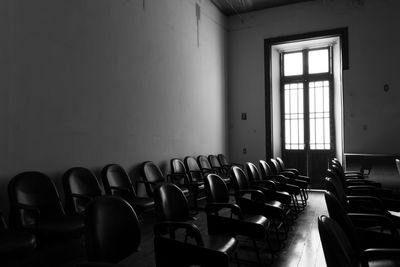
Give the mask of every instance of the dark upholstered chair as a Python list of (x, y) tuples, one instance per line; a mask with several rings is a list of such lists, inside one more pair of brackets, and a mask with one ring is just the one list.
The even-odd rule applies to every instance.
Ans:
[(235, 198), (238, 205), (245, 213), (262, 215), (270, 219), (278, 237), (281, 228), (284, 232), (285, 239), (287, 236), (288, 228), (286, 218), (286, 214), (284, 205), (280, 202), (275, 200), (269, 201), (267, 199), (262, 191), (251, 188), (248, 178), (242, 169), (234, 165), (231, 170), (232, 183), (235, 191)]
[[(257, 241), (261, 241), (263, 246), (266, 246), (269, 250), (271, 247), (268, 237), (268, 230), (271, 222), (265, 217), (261, 215), (250, 215), (244, 214), (238, 205), (229, 202), (229, 192), (227, 187), (223, 180), (216, 174), (209, 174), (206, 178), (205, 182), (207, 194), (207, 204), (206, 208), (208, 232), (210, 234), (227, 234), (235, 237), (238, 235), (245, 236), (250, 239), (257, 257), (258, 264), (262, 265), (259, 248), (258, 249)], [(228, 208), (229, 212), (223, 210)]]
[[(141, 181), (145, 184), (145, 188), (148, 196), (153, 197), (155, 188), (163, 184), (168, 182), (161, 170), (154, 162), (150, 161), (147, 161), (142, 164), (142, 169), (141, 167), (143, 181)], [(180, 188), (183, 192), (186, 197), (190, 196), (189, 195), (189, 191), (188, 188), (181, 184)]]
[(299, 204), (299, 202), (304, 203), (305, 201), (302, 194), (301, 193), (301, 189), (296, 185), (290, 184), (289, 182), (289, 178), (286, 177), (282, 175), (274, 175), (269, 165), (266, 161), (262, 160), (259, 160), (260, 173), (262, 178), (262, 180), (270, 181), (274, 183), (276, 187), (277, 190), (287, 192), (292, 195), (293, 201), (297, 207), (301, 210), (304, 206)]
[[(335, 178), (331, 177), (326, 177), (325, 180), (327, 191), (331, 192), (337, 199), (341, 205), (347, 213), (356, 213), (379, 214), (388, 217), (395, 221), (398, 228), (399, 226), (399, 217), (390, 213), (385, 207), (382, 201), (378, 198), (373, 196), (351, 195), (346, 195), (342, 185), (340, 179)], [(356, 225), (364, 225), (366, 223), (359, 222), (361, 223)], [(367, 226), (371, 224), (366, 224)]]
[[(231, 180), (229, 174), (230, 176), (229, 170), (228, 170), (221, 165), (216, 155), (209, 155), (208, 158), (209, 163), (211, 167), (215, 172), (215, 173), (219, 175), (228, 186), (229, 187)], [(204, 160), (200, 159), (199, 158), (199, 163), (200, 161), (204, 162)]]
[(157, 266), (187, 266), (191, 265), (212, 266), (228, 266), (229, 256), (236, 252), (237, 242), (235, 238), (224, 235), (209, 235), (208, 239), (203, 239), (201, 234), (197, 226), (190, 222), (191, 218), (189, 212), (187, 200), (180, 188), (173, 184), (166, 183), (161, 185), (155, 190), (154, 195), (156, 206), (158, 223), (154, 227), (155, 238), (154, 243)]
[(36, 246), (36, 238), (33, 234), (25, 232), (18, 232), (10, 231), (5, 221), (2, 213), (0, 211), (0, 254), (1, 264), (7, 265), (13, 263), (16, 267), (17, 262), (20, 257), (23, 257), (27, 254), (33, 252)]
[[(374, 214), (352, 213), (348, 214), (336, 198), (331, 192), (325, 191), (325, 200), (330, 218), (337, 222), (342, 229), (346, 234), (352, 246), (356, 251), (360, 252), (365, 249), (373, 247), (380, 248), (390, 247), (395, 248), (400, 248), (400, 238), (395, 225), (392, 221), (385, 216)], [(374, 231), (370, 229), (358, 228), (354, 225), (351, 218), (355, 220), (371, 221), (374, 224), (378, 224), (380, 229), (388, 229), (388, 233)]]
[(257, 189), (263, 192), (267, 200), (278, 200), (286, 206), (291, 208), (291, 204), (294, 204), (292, 211), (292, 214), (298, 214), (298, 207), (296, 206), (296, 202), (292, 202), (292, 196), (288, 192), (282, 191), (277, 190), (275, 183), (267, 180), (263, 180), (259, 171), (255, 164), (250, 162), (245, 163), (247, 173), (250, 183), (250, 184), (253, 189)]
[(111, 196), (103, 196), (94, 200), (87, 206), (85, 214), (85, 233), (87, 253), (89, 262), (79, 266), (120, 266), (115, 264), (137, 251), (141, 241), (141, 233), (138, 218), (132, 206), (126, 201), (119, 197)]
[(66, 210), (68, 214), (75, 215), (82, 215), (84, 212), (86, 206), (92, 199), (101, 195), (102, 194), (100, 186), (97, 179), (93, 173), (89, 169), (81, 167), (75, 167), (71, 168), (64, 173), (62, 180), (66, 203)]
[(171, 182), (178, 185), (182, 184), (188, 188), (190, 194), (190, 198), (192, 199), (194, 208), (198, 210), (198, 201), (205, 198), (204, 193), (204, 182), (202, 181), (192, 179), (191, 175), (189, 175), (184, 163), (181, 159), (175, 158), (170, 161), (171, 172), (170, 176)]
[(342, 181), (346, 186), (357, 185), (369, 185), (377, 188), (381, 188), (382, 186), (381, 184), (375, 181), (368, 179), (364, 178), (364, 176), (352, 175), (346, 175), (342, 166), (334, 161), (334, 162), (331, 163), (331, 171), (335, 171), (337, 175)]
[(345, 233), (335, 221), (326, 216), (323, 215), (318, 218), (318, 225), (319, 233), (326, 261), (327, 267), (335, 267), (339, 266), (344, 267), (373, 266), (400, 266), (400, 249), (378, 249), (374, 248), (365, 250), (360, 253), (354, 248)]
[(154, 210), (154, 201), (152, 198), (140, 197), (137, 196), (135, 188), (128, 174), (122, 166), (117, 164), (109, 164), (103, 168), (101, 174), (104, 187), (107, 194), (121, 197), (131, 204), (135, 210), (138, 214), (150, 212)]
[(278, 158), (277, 156), (276, 161), (279, 165), (281, 170), (281, 172), (291, 172), (295, 174), (296, 175), (296, 179), (301, 180), (307, 182), (308, 186), (311, 182), (311, 181), (310, 177), (300, 174), (298, 170), (294, 168), (290, 168), (286, 167), (284, 162), (279, 156)]
[(81, 235), (84, 227), (83, 218), (80, 216), (67, 216), (62, 205), (56, 188), (52, 180), (46, 175), (39, 172), (32, 171), (21, 173), (12, 178), (8, 186), (10, 202), (10, 219), (14, 227), (20, 231), (28, 231), (32, 232), (39, 238), (60, 238), (77, 237)]
[(242, 164), (228, 161), (227, 157), (223, 154), (218, 154), (217, 156), (220, 164), (225, 170), (228, 174), (229, 172), (231, 167), (236, 166), (240, 167), (240, 168), (244, 169), (244, 165)]
[(308, 191), (309, 184), (308, 182), (303, 180), (297, 179), (298, 175), (295, 173), (291, 171), (282, 171), (281, 166), (278, 161), (274, 159), (270, 159), (270, 163), (269, 166), (273, 175), (282, 175), (287, 178), (287, 183), (289, 184), (298, 186), (301, 190), (302, 198), (301, 197), (303, 207), (306, 207), (307, 203), (308, 195), (307, 189)]
[(188, 157), (185, 157), (184, 161), (187, 172), (189, 176), (190, 181), (204, 183), (204, 177), (200, 167), (197, 161), (194, 157), (190, 156), (186, 156)]

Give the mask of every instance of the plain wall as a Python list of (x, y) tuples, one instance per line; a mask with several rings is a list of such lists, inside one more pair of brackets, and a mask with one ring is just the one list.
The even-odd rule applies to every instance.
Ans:
[[(0, 3), (0, 36), (1, 40), (0, 59), (0, 109), (0, 207), (5, 208), (7, 200), (6, 186), (11, 177), (25, 170), (38, 170), (49, 174), (60, 190), (60, 177), (69, 167), (80, 166), (87, 167), (99, 174), (100, 169), (108, 163), (119, 163), (132, 173), (137, 174), (137, 165), (146, 160), (155, 161), (167, 173), (170, 158), (202, 154), (227, 153), (227, 109), (226, 40), (225, 17), (207, 0), (132, 1), (128, 0), (8, 0)], [(200, 13), (196, 12), (196, 3), (200, 8)]]
[[(228, 66), (229, 80), (229, 146), (232, 160), (241, 162), (258, 160), (266, 157), (265, 107), (264, 39), (345, 27), (349, 29), (349, 55), (350, 69), (343, 72), (344, 121), (344, 152), (363, 153), (398, 153), (400, 149), (400, 140), (397, 136), (400, 129), (399, 115), (400, 81), (397, 64), (400, 60), (400, 51), (398, 47), (400, 36), (398, 28), (400, 24), (400, 2), (393, 0), (376, 0), (360, 1), (333, 0), (329, 1), (314, 1), (291, 5), (230, 17), (228, 38), (229, 44), (229, 62)], [(248, 121), (242, 121), (239, 117), (242, 112), (248, 112)], [(383, 87), (386, 82), (391, 89), (385, 94)], [(247, 147), (247, 154), (242, 153), (242, 147)]]

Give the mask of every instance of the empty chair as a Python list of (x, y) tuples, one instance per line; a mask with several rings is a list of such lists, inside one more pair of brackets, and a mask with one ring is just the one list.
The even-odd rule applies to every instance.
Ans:
[(272, 174), (271, 168), (267, 162), (263, 160), (259, 160), (260, 172), (262, 179), (262, 180), (267, 181), (273, 182), (273, 183), (276, 187), (277, 190), (288, 192), (292, 197), (293, 199), (293, 203), (298, 211), (301, 211), (304, 207), (304, 205), (299, 205), (299, 201), (302, 203), (306, 202), (304, 201), (302, 193), (301, 195), (301, 190), (299, 186), (288, 183), (289, 178), (285, 177), (286, 176), (276, 174), (276, 175)]
[[(193, 219), (190, 215), (187, 200), (180, 188), (173, 184), (163, 184), (154, 191), (154, 197), (156, 205), (158, 223), (154, 226), (155, 238), (154, 242), (156, 261), (156, 266), (186, 266), (190, 265), (213, 266), (227, 266), (229, 257), (236, 252), (237, 242), (235, 238), (224, 235), (209, 235), (207, 239), (203, 239), (198, 227), (189, 221)], [(185, 230), (182, 235), (176, 230)]]
[(93, 173), (89, 169), (81, 167), (75, 167), (71, 168), (64, 173), (62, 180), (66, 203), (66, 210), (68, 214), (77, 215), (82, 215), (84, 211), (86, 206), (92, 199), (101, 195), (102, 193), (97, 179)]
[(111, 196), (103, 196), (94, 200), (87, 206), (85, 214), (85, 234), (87, 254), (89, 262), (78, 266), (82, 267), (101, 266), (107, 267), (110, 266), (121, 266), (116, 264), (133, 253), (137, 251), (141, 241), (141, 233), (138, 218), (132, 206), (126, 201), (119, 197)]
[(277, 157), (276, 160), (280, 166), (282, 172), (291, 172), (295, 173), (296, 177), (296, 179), (303, 180), (301, 181), (306, 181), (308, 185), (309, 185), (311, 181), (310, 177), (303, 175), (301, 175), (297, 169), (293, 168), (287, 168), (284, 163), (284, 161), (279, 157)]
[(331, 161), (332, 163), (337, 165), (341, 167), (343, 170), (345, 175), (349, 177), (365, 178), (369, 175), (367, 175), (361, 172), (357, 171), (344, 171), (343, 165), (341, 163), (337, 158), (333, 158)]
[(346, 175), (344, 171), (344, 170), (340, 164), (339, 165), (334, 162), (332, 162), (331, 166), (331, 170), (336, 172), (338, 175), (346, 185), (370, 185), (379, 188), (381, 188), (381, 184), (375, 181), (367, 179), (364, 178), (364, 176), (356, 175)]
[(140, 197), (137, 196), (135, 188), (131, 181), (129, 176), (123, 167), (117, 164), (109, 164), (103, 168), (101, 174), (104, 187), (107, 194), (121, 197), (131, 204), (135, 210), (138, 214), (143, 213), (149, 212), (154, 210), (154, 201), (152, 198)]
[(10, 219), (13, 225), (17, 230), (33, 232), (39, 238), (67, 238), (71, 236), (77, 237), (81, 235), (84, 227), (83, 218), (80, 216), (67, 216), (61, 203), (59, 195), (53, 182), (48, 176), (39, 172), (32, 171), (21, 173), (12, 178), (8, 186), (10, 202)]
[(327, 266), (328, 267), (335, 267), (339, 266), (344, 267), (373, 266), (400, 266), (400, 249), (372, 249), (364, 250), (360, 255), (353, 247), (345, 233), (335, 221), (326, 216), (323, 215), (318, 218), (318, 228)]
[[(400, 237), (394, 224), (388, 217), (376, 214), (352, 213), (348, 214), (346, 210), (342, 206), (337, 199), (332, 193), (327, 191), (325, 194), (325, 199), (328, 211), (330, 217), (337, 222), (346, 234), (354, 249), (361, 253), (362, 250), (372, 247), (400, 247)], [(366, 220), (378, 225), (382, 229), (388, 229), (388, 233), (375, 231), (365, 228), (356, 227), (353, 222), (352, 219), (366, 222)]]
[[(268, 230), (271, 222), (265, 217), (261, 215), (250, 215), (244, 214), (238, 205), (229, 202), (229, 192), (227, 186), (217, 174), (209, 174), (206, 178), (205, 183), (207, 190), (207, 206), (206, 204), (207, 222), (208, 230), (209, 234), (227, 234), (235, 237), (238, 235), (245, 236), (251, 240), (256, 254), (258, 263), (262, 266), (262, 261), (260, 256), (260, 252), (258, 246), (257, 241), (261, 242), (264, 247), (271, 249), (268, 237)], [(223, 212), (223, 209), (227, 209), (231, 210), (227, 214)], [(271, 263), (273, 258), (272, 256)]]
[(9, 230), (8, 226), (5, 221), (2, 213), (0, 211), (0, 258), (2, 262), (6, 266), (10, 263), (17, 264), (20, 257), (24, 257), (26, 254), (30, 253), (35, 249), (36, 245), (36, 238), (33, 234), (25, 232), (14, 232)]
[(233, 162), (229, 162), (225, 155), (223, 154), (218, 154), (217, 156), (220, 164), (225, 170), (228, 174), (229, 172), (231, 167), (236, 166), (240, 167), (240, 168), (244, 169), (244, 165), (239, 163)]
[(278, 161), (274, 159), (270, 159), (270, 167), (273, 175), (282, 175), (288, 179), (286, 180), (289, 184), (298, 186), (301, 190), (302, 198), (302, 204), (304, 208), (307, 204), (308, 194), (307, 190), (309, 185), (307, 181), (297, 179), (297, 175), (293, 172), (289, 171), (282, 171), (281, 166)]
[(251, 189), (249, 183), (248, 179), (244, 172), (239, 167), (235, 166), (231, 170), (232, 174), (231, 174), (233, 186), (235, 191), (235, 196), (236, 202), (241, 209), (246, 213), (253, 214), (259, 214), (264, 216), (271, 220), (273, 227), (278, 238), (279, 236), (279, 231), (283, 229), (285, 238), (287, 237), (288, 227), (287, 227), (285, 207), (281, 202), (274, 200), (268, 201), (263, 193), (259, 190)]
[(200, 167), (197, 161), (194, 157), (190, 156), (186, 156), (184, 160), (185, 165), (189, 178), (191, 182), (195, 182), (204, 183), (204, 177)]
[[(149, 196), (153, 198), (154, 196), (154, 189), (161, 185), (168, 182), (163, 174), (161, 170), (154, 162), (150, 161), (147, 161), (142, 164), (142, 169), (141, 167), (143, 181), (140, 182), (144, 183), (147, 194)], [(190, 196), (189, 195), (189, 190), (183, 185), (181, 185), (180, 188), (186, 197)]]
[(267, 201), (273, 200), (277, 200), (285, 205), (287, 211), (287, 215), (291, 214), (294, 215), (298, 213), (298, 207), (293, 206), (293, 210), (291, 209), (292, 199), (291, 195), (287, 192), (281, 191), (277, 191), (274, 183), (270, 181), (262, 180), (261, 175), (258, 170), (256, 166), (250, 162), (245, 163), (247, 173), (250, 183), (251, 187), (254, 189), (261, 190), (266, 198)]
[(170, 161), (171, 168), (171, 172), (170, 177), (173, 183), (183, 184), (188, 188), (191, 198), (193, 202), (193, 206), (196, 210), (198, 207), (198, 201), (205, 198), (204, 193), (204, 182), (199, 179), (193, 179), (194, 173), (190, 175), (185, 166), (184, 162), (180, 159), (175, 158)]
[[(230, 182), (230, 176), (229, 178), (230, 173), (229, 172), (229, 168), (228, 170), (221, 165), (216, 155), (209, 155), (208, 158), (208, 160), (212, 169), (223, 179), (225, 183), (229, 186)], [(201, 161), (203, 162), (206, 160), (202, 159)], [(198, 161), (200, 162), (200, 160)]]

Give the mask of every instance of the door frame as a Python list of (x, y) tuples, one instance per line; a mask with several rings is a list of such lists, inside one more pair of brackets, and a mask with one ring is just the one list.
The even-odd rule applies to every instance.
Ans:
[(266, 143), (266, 159), (274, 157), (273, 148), (273, 120), (272, 89), (272, 65), (271, 61), (272, 57), (272, 47), (276, 45), (287, 43), (311, 40), (333, 37), (339, 37), (342, 60), (342, 70), (346, 70), (349, 69), (348, 44), (348, 27), (305, 33), (293, 35), (264, 39), (264, 48), (265, 80), (265, 111)]

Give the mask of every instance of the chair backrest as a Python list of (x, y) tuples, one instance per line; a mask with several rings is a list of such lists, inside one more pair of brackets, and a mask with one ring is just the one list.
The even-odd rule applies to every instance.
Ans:
[(160, 221), (184, 221), (188, 220), (189, 216), (189, 209), (188, 202), (186, 198), (180, 188), (173, 184), (169, 183), (165, 183), (157, 187), (154, 192), (154, 203), (155, 201), (157, 220)]
[(360, 241), (357, 235), (357, 231), (349, 216), (348, 215), (346, 210), (342, 206), (332, 192), (326, 191), (325, 194), (325, 199), (329, 215), (329, 217), (333, 219), (342, 229), (345, 233), (351, 244), (354, 249), (360, 253), (361, 253), (362, 249), (361, 248)]
[(280, 173), (282, 169), (281, 168), (281, 167), (277, 161), (277, 160), (271, 158), (270, 160), (271, 164), (269, 164), (272, 174), (279, 174), (279, 171)]
[[(71, 214), (79, 214), (84, 212), (86, 206), (92, 198), (96, 197), (101, 195), (101, 189), (97, 179), (93, 173), (89, 169), (82, 167), (73, 167), (65, 172), (62, 179), (63, 187), (65, 194), (66, 206), (66, 210)], [(76, 197), (73, 195), (78, 195), (83, 197)]]
[(248, 162), (244, 165), (246, 166), (246, 170), (248, 177), (251, 182), (261, 181), (262, 179), (261, 175), (256, 166), (256, 165), (250, 162)]
[(220, 165), (222, 166), (229, 167), (230, 165), (229, 161), (227, 159), (224, 154), (219, 154), (217, 155)]
[(203, 175), (202, 173), (199, 165), (195, 158), (190, 156), (186, 156), (184, 160), (186, 168), (187, 172), (188, 170), (189, 177), (192, 182), (203, 182)]
[(340, 266), (353, 267), (360, 266), (358, 256), (356, 252), (351, 245), (345, 233), (335, 221), (326, 216), (323, 215), (318, 218), (318, 225), (319, 233), (326, 261), (327, 267), (335, 267)]
[(235, 191), (242, 190), (246, 190), (250, 188), (249, 182), (247, 177), (243, 170), (239, 167), (235, 166), (231, 168), (231, 176), (232, 182), (234, 186)]
[(210, 155), (208, 156), (208, 160), (210, 163), (211, 167), (216, 168), (221, 168), (222, 166), (219, 161), (217, 156), (215, 155)]
[(205, 185), (207, 194), (207, 198), (208, 202), (227, 203), (229, 202), (229, 191), (227, 187), (225, 182), (223, 181), (221, 177), (216, 174), (208, 174), (205, 180)]
[(342, 207), (346, 210), (347, 210), (347, 197), (345, 193), (341, 187), (339, 183), (338, 179), (330, 177), (326, 177), (325, 179), (326, 187), (327, 191), (333, 194), (339, 202)]
[(269, 175), (272, 175), (272, 172), (270, 167), (268, 163), (267, 162), (263, 160), (259, 160), (260, 172), (263, 179), (267, 180)]
[(189, 178), (184, 162), (180, 159), (176, 158), (172, 159), (171, 158), (170, 164), (172, 175), (169, 177), (173, 180), (170, 181), (176, 184), (186, 184), (186, 182)]
[(146, 191), (148, 196), (153, 197), (153, 193), (156, 186), (162, 184), (166, 182), (166, 180), (161, 170), (154, 162), (150, 161), (147, 161), (142, 164), (142, 175), (144, 180), (153, 183), (153, 185), (145, 184)]
[[(102, 180), (105, 190), (106, 194), (111, 195), (119, 196), (125, 198), (136, 197), (136, 192), (134, 186), (128, 174), (122, 166), (118, 164), (108, 164), (102, 169), (101, 174)], [(126, 190), (126, 191), (122, 191), (115, 188)], [(122, 192), (127, 192), (123, 194)]]
[(283, 160), (279, 157), (278, 158), (277, 156), (276, 161), (279, 165), (282, 171), (283, 170), (286, 168)]
[(48, 176), (43, 173), (34, 171), (27, 171), (29, 172), (24, 172), (17, 175), (11, 179), (8, 186), (8, 190), (10, 202), (10, 216), (12, 223), (12, 225), (18, 228), (26, 226), (35, 222), (34, 218), (25, 210), (18, 209), (18, 204), (24, 205), (38, 209), (42, 218), (48, 217), (63, 216), (65, 215), (64, 209), (61, 203), (59, 195), (54, 183)]
[(395, 163), (396, 163), (397, 170), (400, 176), (400, 160), (399, 159), (395, 159)]
[(90, 261), (96, 261), (114, 263), (118, 262), (130, 255), (137, 250), (141, 240), (141, 233), (137, 216), (131, 205), (121, 198), (112, 196), (103, 196), (92, 201), (87, 207), (85, 214), (85, 234), (86, 240), (87, 254)]
[(203, 155), (199, 155), (197, 158), (198, 163), (200, 167), (200, 168), (205, 169), (210, 169), (212, 168), (209, 161), (207, 157)]

